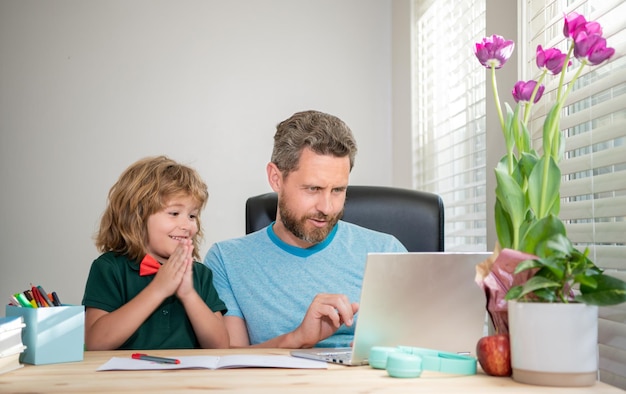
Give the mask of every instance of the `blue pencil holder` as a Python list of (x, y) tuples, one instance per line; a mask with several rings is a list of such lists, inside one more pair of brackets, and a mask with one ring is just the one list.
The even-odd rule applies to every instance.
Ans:
[(6, 316), (23, 316), (25, 324), (22, 334), (22, 341), (26, 348), (20, 357), (20, 362), (35, 365), (82, 361), (84, 356), (84, 306), (67, 306), (36, 308), (29, 308), (6, 305)]

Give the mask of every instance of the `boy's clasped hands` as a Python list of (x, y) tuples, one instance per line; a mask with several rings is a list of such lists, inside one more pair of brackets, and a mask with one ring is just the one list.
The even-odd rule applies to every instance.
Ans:
[(169, 258), (158, 270), (154, 279), (149, 286), (154, 288), (158, 292), (163, 292), (163, 298), (176, 294), (179, 299), (183, 300), (186, 296), (195, 291), (193, 285), (193, 245), (191, 239), (181, 239), (177, 247)]

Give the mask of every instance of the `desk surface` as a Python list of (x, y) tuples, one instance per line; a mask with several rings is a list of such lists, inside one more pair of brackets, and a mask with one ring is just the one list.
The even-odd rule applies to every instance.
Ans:
[[(392, 393), (420, 392), (459, 393), (569, 393), (619, 393), (623, 390), (600, 382), (591, 387), (579, 388), (557, 388), (525, 385), (514, 382), (511, 378), (491, 377), (480, 372), (472, 376), (454, 376), (424, 370), (420, 378), (402, 379), (388, 377), (385, 371), (373, 369), (367, 366), (355, 367), (328, 364), (328, 369), (317, 370), (299, 369), (247, 368), (212, 370), (207, 369), (191, 370), (121, 371), (106, 371), (96, 372), (96, 368), (103, 364), (112, 357), (130, 357), (132, 351), (86, 351), (83, 362), (42, 365), (29, 365), (0, 376), (0, 393), (174, 393), (212, 391), (231, 392), (264, 392), (271, 393), (290, 392), (327, 392)], [(146, 353), (167, 356), (244, 354), (289, 354), (285, 349), (231, 349), (227, 350), (162, 350)]]

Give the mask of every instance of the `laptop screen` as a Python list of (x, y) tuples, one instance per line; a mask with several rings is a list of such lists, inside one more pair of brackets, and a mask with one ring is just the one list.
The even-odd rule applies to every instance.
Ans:
[(353, 349), (353, 359), (367, 359), (371, 346), (414, 346), (452, 352), (466, 352), (474, 354), (477, 341), (486, 333), (486, 304), (484, 292), (474, 281), (476, 265), (488, 258), (492, 254), (487, 252), (439, 252), (435, 253), (378, 253), (368, 254), (362, 289)]

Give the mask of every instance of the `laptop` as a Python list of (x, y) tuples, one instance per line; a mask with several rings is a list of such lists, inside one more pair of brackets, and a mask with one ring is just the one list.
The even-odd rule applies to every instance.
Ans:
[(475, 354), (476, 345), (479, 339), (486, 334), (486, 302), (484, 292), (475, 282), (475, 266), (492, 254), (487, 252), (444, 252), (430, 253), (409, 252), (405, 253), (369, 253), (367, 258), (362, 287), (359, 311), (355, 317), (356, 325), (352, 348), (316, 348), (292, 350), (290, 355), (348, 365), (367, 365), (371, 346), (410, 346), (450, 352)]

